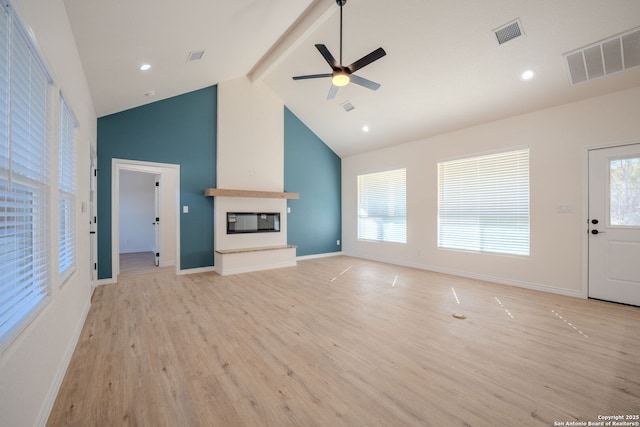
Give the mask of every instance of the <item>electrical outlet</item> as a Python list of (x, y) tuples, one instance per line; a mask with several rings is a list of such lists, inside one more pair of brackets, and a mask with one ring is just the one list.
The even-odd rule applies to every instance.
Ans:
[(341, 243), (342, 242), (338, 239), (336, 243), (339, 247)]

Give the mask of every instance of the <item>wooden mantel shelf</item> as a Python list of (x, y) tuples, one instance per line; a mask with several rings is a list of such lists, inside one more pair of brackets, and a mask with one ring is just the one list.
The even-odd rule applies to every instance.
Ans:
[(260, 198), (292, 199), (300, 199), (299, 193), (285, 192), (275, 192), (252, 190), (240, 190), (228, 189), (210, 188), (206, 188), (204, 194), (208, 197), (237, 197)]

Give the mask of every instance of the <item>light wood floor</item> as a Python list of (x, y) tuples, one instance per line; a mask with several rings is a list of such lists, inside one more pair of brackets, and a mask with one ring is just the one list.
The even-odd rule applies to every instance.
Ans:
[[(556, 421), (598, 421), (598, 415), (640, 414), (640, 308), (560, 296), (345, 257), (332, 257), (299, 262), (299, 267), (222, 277), (212, 273), (179, 276), (167, 271), (123, 276), (118, 284), (97, 287), (84, 329), (47, 425), (54, 426), (553, 426)], [(454, 311), (467, 315), (465, 321), (451, 317)]]
[(152, 252), (139, 252), (135, 253), (124, 253), (119, 255), (120, 274), (156, 272), (155, 270), (160, 267), (155, 266), (155, 254)]

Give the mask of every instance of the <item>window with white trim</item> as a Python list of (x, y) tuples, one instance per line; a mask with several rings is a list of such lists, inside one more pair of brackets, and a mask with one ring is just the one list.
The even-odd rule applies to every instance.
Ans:
[(521, 255), (530, 255), (529, 168), (529, 148), (447, 161), (438, 163), (438, 246), (444, 248)]
[(60, 283), (64, 282), (75, 270), (75, 217), (76, 195), (76, 135), (77, 123), (73, 113), (62, 96), (60, 99), (58, 169), (58, 211), (59, 215), (58, 234), (59, 267)]
[(49, 143), (48, 139), (50, 79), (31, 43), (24, 28), (5, 2), (0, 7), (0, 351), (36, 316), (49, 298), (50, 268), (48, 235), (49, 207)]
[(368, 174), (358, 176), (358, 239), (400, 243), (406, 243), (406, 168)]

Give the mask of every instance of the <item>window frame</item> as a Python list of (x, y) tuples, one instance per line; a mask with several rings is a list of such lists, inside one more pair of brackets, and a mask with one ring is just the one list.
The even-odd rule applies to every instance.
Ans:
[(59, 105), (58, 152), (58, 262), (59, 283), (61, 287), (76, 270), (76, 208), (77, 186), (77, 135), (78, 123), (72, 110), (61, 93), (60, 95)]
[(530, 224), (531, 220), (530, 201), (530, 147), (516, 147), (494, 152), (478, 154), (438, 162), (437, 167), (437, 247), (441, 249), (519, 256), (530, 256), (531, 248)]
[(6, 100), (1, 107), (5, 108), (0, 127), (4, 127), (7, 145), (0, 147), (0, 272), (0, 353), (4, 352), (19, 335), (44, 308), (51, 299), (51, 279), (52, 275), (50, 238), (52, 187), (51, 181), (52, 117), (53, 82), (29, 33), (9, 4), (3, 2), (0, 8), (3, 19), (0, 29), (5, 48), (2, 53), (6, 68), (0, 71), (0, 85), (4, 86), (3, 96)]
[[(407, 244), (407, 204), (406, 200), (407, 190), (407, 168), (397, 168), (376, 172), (357, 175), (357, 240), (388, 243)], [(369, 185), (368, 192), (370, 197), (365, 199), (363, 192), (364, 185)], [(390, 192), (401, 191), (399, 197), (395, 196), (389, 197)], [(401, 206), (395, 206), (391, 201), (404, 204)], [(368, 200), (373, 196), (380, 196), (380, 199)], [(378, 211), (372, 215), (372, 210)], [(396, 229), (400, 226), (401, 230)]]

